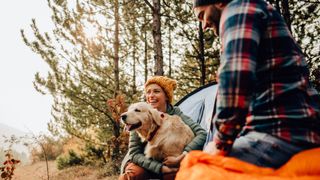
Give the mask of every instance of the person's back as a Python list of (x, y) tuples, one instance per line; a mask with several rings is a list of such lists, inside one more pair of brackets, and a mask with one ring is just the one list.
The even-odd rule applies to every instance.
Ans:
[[(320, 98), (316, 91), (311, 87), (307, 65), (302, 52), (290, 33), (284, 20), (274, 7), (262, 0), (194, 0), (194, 10), (199, 20), (203, 22), (203, 28), (212, 27), (219, 34), (221, 42), (221, 59), (218, 74), (218, 86), (216, 114), (213, 122), (215, 126), (213, 141), (208, 144), (204, 151), (211, 153), (232, 156), (257, 165), (269, 167), (279, 167), (284, 163), (294, 154), (305, 149), (320, 146)], [(215, 27), (219, 24), (219, 30)]]
[[(249, 107), (249, 112), (247, 118), (247, 123), (244, 128), (244, 132), (252, 130), (264, 132), (295, 143), (303, 145), (319, 143), (320, 136), (319, 105), (320, 99), (318, 93), (311, 86), (309, 80), (309, 72), (302, 52), (292, 36), (284, 20), (277, 10), (263, 0), (252, 0), (250, 1), (236, 0), (228, 4), (222, 15), (222, 27), (229, 29), (238, 28), (237, 17), (244, 14), (241, 12), (252, 13), (251, 19), (247, 20), (247, 26), (254, 27), (251, 31), (246, 30), (243, 32), (250, 33), (251, 39), (245, 39), (246, 45), (242, 47), (241, 52), (244, 58), (246, 54), (250, 55), (250, 63), (255, 63), (255, 69), (249, 71), (254, 71), (254, 75), (249, 75), (253, 81), (250, 81), (252, 93), (252, 100)], [(225, 34), (229, 33), (229, 30), (224, 31), (224, 28), (221, 32), (222, 42), (227, 45), (223, 51), (226, 59), (238, 54), (234, 52), (228, 52), (228, 46), (232, 46), (235, 38)], [(256, 8), (245, 12), (244, 8)], [(260, 45), (255, 46), (256, 43)]]

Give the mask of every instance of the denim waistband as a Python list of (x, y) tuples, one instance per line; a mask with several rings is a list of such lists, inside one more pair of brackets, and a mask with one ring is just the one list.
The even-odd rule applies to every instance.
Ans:
[(303, 144), (299, 143), (299, 144), (292, 142), (287, 141), (275, 136), (265, 133), (255, 131), (251, 131), (246, 134), (243, 136), (250, 137), (257, 140), (266, 142), (277, 145), (284, 148), (301, 149), (308, 149), (316, 147), (314, 146), (316, 145), (307, 144)]
[(266, 142), (274, 145), (275, 146), (290, 148), (292, 148), (296, 149), (296, 146), (293, 144), (287, 141), (281, 139), (272, 135), (265, 133), (254, 131), (249, 131), (245, 136), (256, 140), (257, 141)]

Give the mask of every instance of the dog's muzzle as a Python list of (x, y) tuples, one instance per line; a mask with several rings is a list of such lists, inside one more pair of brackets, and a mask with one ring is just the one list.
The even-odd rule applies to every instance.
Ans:
[(125, 128), (127, 131), (131, 131), (140, 127), (142, 124), (143, 123), (139, 122), (135, 124), (129, 124), (126, 122), (127, 118), (127, 116), (128, 115), (125, 114), (121, 115), (121, 119), (124, 124), (125, 124)]

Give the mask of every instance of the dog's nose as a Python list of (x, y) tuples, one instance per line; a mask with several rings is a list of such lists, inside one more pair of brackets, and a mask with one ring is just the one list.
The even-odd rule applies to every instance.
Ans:
[(122, 122), (123, 121), (124, 121), (124, 123), (127, 117), (127, 115), (125, 114), (123, 115), (121, 115)]

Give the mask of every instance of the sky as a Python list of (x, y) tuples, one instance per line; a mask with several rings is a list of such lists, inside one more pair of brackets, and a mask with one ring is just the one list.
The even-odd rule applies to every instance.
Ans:
[(10, 0), (8, 1), (2, 1), (0, 8), (0, 20), (1, 24), (0, 33), (0, 114), (0, 122), (7, 125), (26, 132), (32, 132), (36, 134), (43, 133), (48, 133), (47, 124), (51, 118), (51, 106), (53, 101), (50, 95), (43, 95), (37, 92), (33, 86), (33, 82), (35, 73), (38, 72), (42, 75), (46, 75), (49, 69), (48, 65), (43, 61), (39, 55), (31, 51), (31, 49), (23, 43), (20, 33), (20, 29), (24, 29), (28, 35), (32, 32), (30, 26), (32, 18), (35, 18), (38, 24), (40, 31), (47, 31), (53, 28), (50, 19), (50, 11), (47, 5), (47, 0), (30, 0), (26, 1), (22, 0)]

